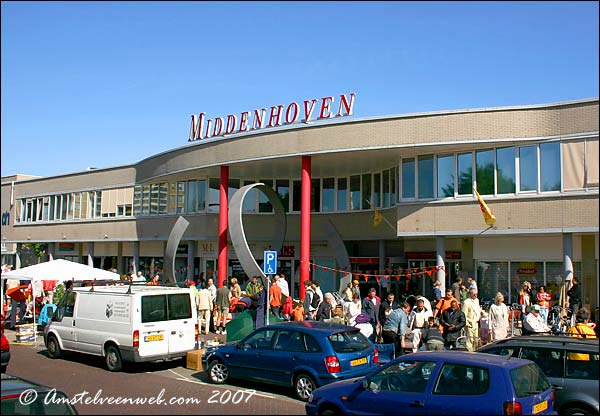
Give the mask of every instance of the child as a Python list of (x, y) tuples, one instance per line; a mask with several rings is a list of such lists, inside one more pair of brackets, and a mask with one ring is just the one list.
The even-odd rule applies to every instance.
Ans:
[(295, 306), (293, 310), (293, 315), (294, 321), (303, 321), (304, 319), (304, 313), (305, 313), (303, 304), (300, 301), (295, 303)]
[(435, 350), (444, 350), (444, 340), (441, 332), (439, 328), (435, 323), (435, 318), (429, 316), (428, 321), (429, 328), (425, 330), (422, 339), (423, 342), (426, 346), (428, 351)]
[(290, 321), (292, 319), (293, 309), (293, 300), (291, 296), (287, 296), (285, 302), (283, 306), (283, 316), (286, 321)]

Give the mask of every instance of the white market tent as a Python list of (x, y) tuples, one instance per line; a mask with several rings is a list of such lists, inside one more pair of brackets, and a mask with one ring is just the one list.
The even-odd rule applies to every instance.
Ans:
[[(1, 277), (2, 281), (9, 279), (27, 280), (31, 281), (33, 293), (32, 294), (34, 300), (36, 296), (35, 287), (35, 281), (54, 280), (61, 282), (71, 280), (75, 281), (112, 280), (120, 280), (119, 274), (104, 270), (95, 268), (91, 266), (62, 259), (58, 259), (2, 273)], [(3, 285), (2, 283), (2, 299), (4, 300)], [(34, 303), (33, 314), (35, 318), (35, 301)], [(33, 331), (36, 335), (36, 343), (37, 341), (37, 331)]]

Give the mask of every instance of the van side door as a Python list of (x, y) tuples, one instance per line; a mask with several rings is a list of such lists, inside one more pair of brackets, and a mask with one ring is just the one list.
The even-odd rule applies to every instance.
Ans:
[(77, 340), (74, 314), (77, 298), (77, 293), (73, 291), (67, 291), (53, 315), (52, 320), (51, 328), (55, 330), (59, 337), (64, 349), (72, 350), (76, 349), (76, 344)]

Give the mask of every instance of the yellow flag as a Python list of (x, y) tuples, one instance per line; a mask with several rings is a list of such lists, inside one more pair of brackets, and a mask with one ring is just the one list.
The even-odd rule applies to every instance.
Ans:
[(374, 212), (373, 226), (376, 227), (378, 227), (383, 220), (383, 216), (379, 211), (375, 209)]
[(476, 194), (479, 204), (481, 210), (486, 224), (490, 227), (491, 227), (495, 224), (496, 220), (496, 218), (493, 214), (488, 206), (484, 201), (478, 192), (476, 188), (475, 190)]

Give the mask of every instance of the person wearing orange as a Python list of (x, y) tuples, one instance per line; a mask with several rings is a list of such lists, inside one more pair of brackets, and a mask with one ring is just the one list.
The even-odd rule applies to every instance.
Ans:
[(446, 296), (440, 299), (435, 305), (435, 309), (433, 315), (434, 319), (442, 315), (445, 310), (449, 309), (453, 300), (457, 301), (460, 305), (460, 301), (454, 297), (452, 288), (446, 288)]
[(293, 310), (293, 320), (296, 321), (303, 321), (304, 319), (304, 307), (302, 302), (296, 302), (296, 304)]
[(537, 303), (540, 308), (540, 314), (543, 319), (547, 321), (550, 306), (550, 302), (552, 299), (551, 293), (547, 292), (545, 285), (541, 285), (538, 289), (537, 296), (536, 294), (537, 299)]
[(276, 282), (273, 282), (270, 288), (269, 292), (271, 311), (277, 318), (281, 318), (280, 314), (280, 310), (282, 305), (281, 300), (281, 289)]

